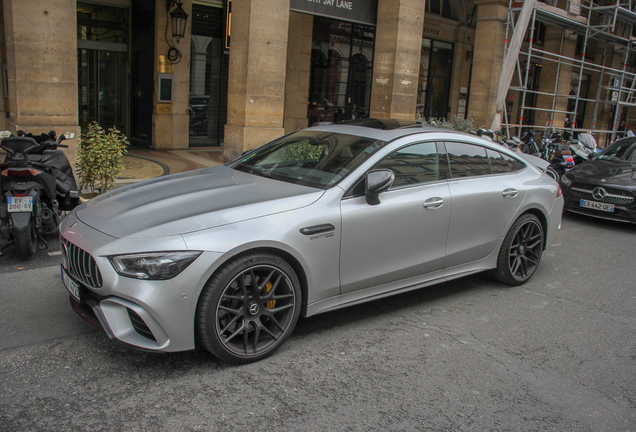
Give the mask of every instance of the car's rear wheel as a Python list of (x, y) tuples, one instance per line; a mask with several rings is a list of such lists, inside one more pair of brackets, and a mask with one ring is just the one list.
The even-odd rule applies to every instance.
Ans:
[(491, 273), (496, 280), (509, 285), (521, 285), (531, 278), (538, 266), (542, 255), (544, 240), (543, 228), (538, 218), (535, 215), (527, 214), (520, 217), (512, 226), (506, 236), (502, 245), (498, 258), (497, 267)]
[(274, 254), (262, 253), (240, 257), (224, 265), (208, 282), (204, 288), (198, 304), (196, 318), (198, 343), (213, 354), (223, 360), (234, 363), (246, 363), (259, 360), (273, 353), (288, 338), (296, 323), (300, 312), (301, 296), (298, 278), (293, 269), (285, 260)]

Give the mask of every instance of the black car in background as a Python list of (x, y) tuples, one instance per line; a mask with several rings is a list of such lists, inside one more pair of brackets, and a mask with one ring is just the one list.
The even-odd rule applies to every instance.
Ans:
[(563, 176), (560, 181), (565, 198), (565, 211), (573, 212), (604, 219), (626, 222), (636, 223), (636, 137), (629, 137), (617, 141), (608, 147), (591, 160), (577, 166)]

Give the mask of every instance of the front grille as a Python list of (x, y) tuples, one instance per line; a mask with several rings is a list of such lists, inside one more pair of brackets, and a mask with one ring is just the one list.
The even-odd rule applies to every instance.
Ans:
[(592, 200), (605, 203), (619, 205), (629, 205), (634, 202), (634, 198), (629, 191), (608, 187), (602, 187), (606, 192), (605, 197), (601, 200), (596, 199), (593, 195), (593, 190), (599, 186), (594, 185), (574, 183), (570, 189), (572, 196), (582, 199)]
[(156, 342), (156, 340), (154, 336), (146, 324), (143, 320), (133, 309), (127, 308), (128, 314), (132, 325), (136, 332), (142, 336), (147, 338)]
[(69, 241), (63, 238), (62, 241), (62, 252), (67, 265), (67, 269), (72, 276), (80, 281), (87, 286), (95, 288), (101, 288), (103, 283), (101, 273), (94, 259), (89, 253), (78, 247)]

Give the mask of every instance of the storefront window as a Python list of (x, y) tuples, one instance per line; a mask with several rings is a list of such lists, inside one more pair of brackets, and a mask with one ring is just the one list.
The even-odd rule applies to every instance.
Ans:
[(308, 117), (310, 125), (319, 122), (335, 122), (358, 118), (367, 118), (369, 114), (372, 75), (375, 28), (373, 27), (333, 20), (315, 16), (312, 49)]
[(449, 97), (452, 74), (452, 63), (454, 48), (452, 43), (445, 42), (423, 38), (422, 43), (420, 72), (418, 86), (417, 111), (418, 115), (424, 119), (428, 120), (433, 118), (437, 119), (448, 118), (449, 110)]

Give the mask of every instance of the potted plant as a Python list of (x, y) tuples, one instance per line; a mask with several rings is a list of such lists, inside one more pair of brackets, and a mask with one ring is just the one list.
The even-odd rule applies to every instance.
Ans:
[(114, 126), (106, 131), (94, 121), (89, 125), (88, 132), (82, 137), (78, 152), (76, 167), (76, 172), (80, 182), (80, 191), (92, 196), (104, 193), (113, 188), (118, 175), (123, 171), (122, 156), (127, 154), (128, 139), (119, 131)]

